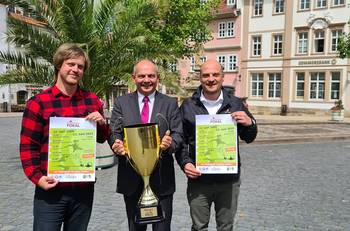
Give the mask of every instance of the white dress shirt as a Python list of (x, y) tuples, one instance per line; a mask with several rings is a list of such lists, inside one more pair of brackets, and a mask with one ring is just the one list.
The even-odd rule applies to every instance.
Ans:
[[(149, 111), (148, 124), (150, 121), (153, 109), (155, 97), (155, 92), (151, 93), (153, 94), (148, 95), (148, 99), (149, 99), (148, 103), (149, 107)], [(137, 92), (138, 94), (138, 101), (140, 113), (141, 116), (141, 112), (144, 104), (143, 99), (145, 96), (139, 92)]]
[(202, 91), (201, 93), (200, 100), (203, 104), (209, 113), (210, 115), (217, 114), (218, 111), (222, 105), (223, 101), (223, 94), (222, 90), (218, 98), (219, 99), (214, 100), (210, 100), (206, 99)]

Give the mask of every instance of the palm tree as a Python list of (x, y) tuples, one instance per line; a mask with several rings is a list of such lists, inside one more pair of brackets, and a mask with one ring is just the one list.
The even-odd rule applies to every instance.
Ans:
[(140, 58), (149, 58), (155, 60), (161, 64), (192, 53), (196, 51), (198, 45), (208, 40), (208, 36), (197, 36), (210, 34), (206, 27), (207, 23), (210, 19), (210, 10), (211, 4), (199, 5), (199, 1), (195, 0), (101, 0), (97, 1), (91, 0), (0, 0), (0, 3), (20, 7), (29, 13), (31, 17), (39, 22), (35, 25), (10, 17), (8, 21), (8, 28), (7, 39), (10, 43), (15, 45), (18, 49), (8, 52), (0, 52), (0, 62), (16, 65), (17, 66), (1, 76), (0, 84), (15, 83), (31, 83), (49, 85), (53, 83), (52, 55), (59, 45), (65, 42), (74, 42), (79, 44), (89, 55), (92, 65), (90, 69), (85, 73), (81, 86), (91, 90), (102, 96), (104, 93), (107, 97), (113, 85), (129, 78), (133, 63)]

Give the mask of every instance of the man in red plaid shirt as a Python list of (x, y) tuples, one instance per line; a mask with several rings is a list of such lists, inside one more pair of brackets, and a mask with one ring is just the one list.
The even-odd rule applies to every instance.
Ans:
[(93, 203), (94, 183), (90, 182), (64, 183), (47, 176), (48, 152), (49, 121), (50, 117), (84, 117), (88, 120), (97, 122), (97, 141), (102, 143), (110, 136), (110, 131), (103, 114), (103, 103), (94, 93), (83, 90), (79, 88), (79, 82), (83, 77), (84, 72), (89, 66), (89, 59), (87, 54), (76, 44), (66, 43), (59, 47), (54, 55), (53, 60), (55, 71), (55, 84), (41, 93), (31, 98), (27, 103), (23, 116), (20, 140), (20, 156), (25, 175), (36, 185), (34, 199), (34, 207), (33, 211), (34, 217), (33, 230), (57, 231), (61, 230), (62, 222), (64, 225), (64, 230), (75, 231), (86, 231), (90, 217)]

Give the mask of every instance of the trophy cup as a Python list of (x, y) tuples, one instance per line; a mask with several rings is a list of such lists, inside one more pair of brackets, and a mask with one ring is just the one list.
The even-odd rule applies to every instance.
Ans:
[(153, 171), (158, 161), (160, 153), (160, 139), (158, 129), (158, 125), (155, 123), (150, 123), (146, 124), (141, 124), (124, 127), (124, 143), (127, 156), (131, 165), (138, 174), (142, 177), (144, 184), (144, 188), (138, 203), (136, 214), (135, 223), (140, 224), (146, 224), (158, 222), (164, 220), (164, 217), (162, 209), (158, 199), (150, 187), (149, 183), (151, 174)]

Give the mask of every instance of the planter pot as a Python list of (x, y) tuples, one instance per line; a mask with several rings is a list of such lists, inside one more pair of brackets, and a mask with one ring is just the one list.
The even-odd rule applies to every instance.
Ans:
[(106, 142), (102, 144), (98, 143), (96, 145), (96, 169), (100, 170), (101, 169), (108, 168), (113, 166), (116, 164), (115, 160), (115, 155), (110, 148), (107, 142), (106, 140)]
[(331, 113), (331, 117), (332, 121), (343, 121), (344, 117), (344, 110), (341, 110), (337, 111), (332, 111)]

